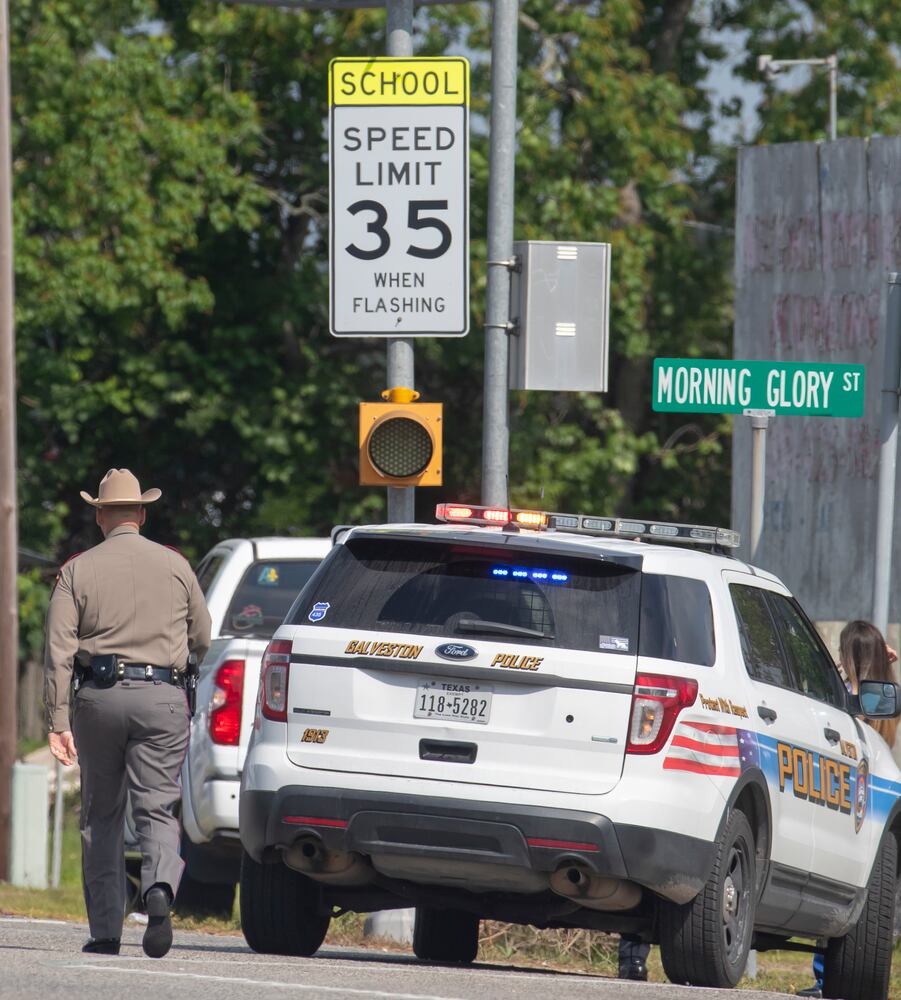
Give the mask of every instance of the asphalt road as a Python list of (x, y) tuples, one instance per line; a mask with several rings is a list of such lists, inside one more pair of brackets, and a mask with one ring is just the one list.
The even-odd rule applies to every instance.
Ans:
[[(567, 1000), (658, 1000), (713, 1000), (718, 997), (737, 997), (734, 991), (699, 990), (662, 984), (632, 983), (581, 974), (564, 974), (519, 967), (477, 964), (464, 969), (420, 963), (410, 955), (327, 947), (310, 960), (258, 955), (248, 949), (241, 937), (178, 932), (170, 955), (160, 960), (146, 959), (140, 945), (143, 927), (126, 925), (120, 957), (86, 955), (79, 951), (88, 934), (83, 924), (5, 917), (0, 919), (0, 998), (12, 1000), (144, 1000), (229, 1000), (246, 997), (255, 1000), (285, 1000), (290, 997), (353, 1000), (394, 997), (398, 1000), (547, 1000), (558, 997)], [(771, 1000), (784, 994), (748, 992), (748, 1000)]]

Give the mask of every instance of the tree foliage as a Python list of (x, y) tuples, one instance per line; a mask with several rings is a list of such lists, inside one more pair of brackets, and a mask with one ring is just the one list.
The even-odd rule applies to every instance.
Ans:
[[(327, 332), (327, 67), (331, 57), (384, 52), (384, 11), (295, 12), (194, 0), (19, 0), (13, 7), (13, 88), (21, 532), (23, 544), (62, 557), (97, 540), (91, 511), (76, 498), (111, 466), (128, 465), (165, 493), (150, 515), (150, 534), (197, 556), (220, 536), (254, 533), (320, 533), (337, 523), (381, 518), (385, 492), (356, 486), (356, 402), (375, 398), (385, 384), (385, 348), (380, 340), (335, 340)], [(729, 423), (724, 418), (653, 414), (648, 398), (654, 356), (728, 357), (731, 349), (731, 243), (733, 148), (717, 146), (712, 125), (726, 113), (706, 74), (723, 56), (712, 29), (730, 29), (747, 42), (743, 73), (751, 78), (756, 54), (841, 51), (841, 127), (844, 134), (897, 129), (901, 113), (895, 48), (901, 14), (884, 0), (820, 3), (676, 0), (521, 0), (516, 238), (609, 241), (613, 246), (610, 389), (606, 394), (516, 393), (511, 399), (510, 500), (555, 509), (630, 513), (726, 523), (729, 517)], [(421, 518), (438, 498), (478, 499), (480, 490), (485, 237), (488, 157), (490, 3), (421, 8), (415, 38), (418, 53), (467, 52), (473, 63), (472, 233), (473, 237), (472, 334), (463, 341), (418, 340), (416, 381), (425, 398), (446, 402), (445, 487), (417, 492)], [(792, 90), (768, 90), (759, 132), (766, 141), (818, 137), (825, 114), (823, 80)]]

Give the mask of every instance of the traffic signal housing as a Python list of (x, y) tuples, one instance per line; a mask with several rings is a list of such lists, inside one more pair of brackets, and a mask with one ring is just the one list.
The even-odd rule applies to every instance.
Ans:
[(419, 392), (402, 386), (381, 392), (384, 403), (359, 403), (359, 485), (406, 486), (442, 485), (442, 425), (443, 403), (418, 403)]

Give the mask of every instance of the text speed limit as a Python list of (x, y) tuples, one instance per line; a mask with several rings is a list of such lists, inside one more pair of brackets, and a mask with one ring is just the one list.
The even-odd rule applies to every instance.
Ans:
[(344, 60), (332, 62), (331, 96), (330, 301), (331, 330), (335, 335), (460, 336), (468, 331), (469, 298), (468, 167), (468, 68), (464, 59)]

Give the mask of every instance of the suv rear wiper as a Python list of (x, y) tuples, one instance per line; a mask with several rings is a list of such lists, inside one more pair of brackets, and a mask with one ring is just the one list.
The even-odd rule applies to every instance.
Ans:
[(456, 624), (456, 631), (476, 633), (481, 632), (485, 633), (546, 639), (555, 639), (554, 633), (546, 633), (540, 630), (517, 626), (505, 623), (475, 619), (461, 619)]

